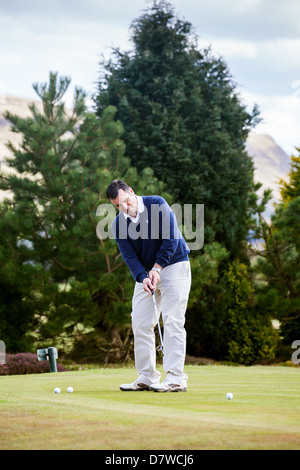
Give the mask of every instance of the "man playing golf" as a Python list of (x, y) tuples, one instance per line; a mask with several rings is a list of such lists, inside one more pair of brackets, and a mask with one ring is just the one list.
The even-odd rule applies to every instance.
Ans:
[[(122, 391), (135, 391), (150, 390), (166, 392), (171, 391), (187, 391), (187, 376), (184, 372), (184, 367), (186, 347), (185, 315), (191, 283), (191, 273), (188, 255), (189, 249), (177, 225), (176, 217), (167, 202), (161, 196), (137, 196), (127, 184), (120, 180), (113, 180), (107, 188), (106, 194), (111, 203), (118, 209), (119, 213), (112, 223), (112, 230), (123, 258), (136, 282), (132, 302), (132, 326), (134, 337), (134, 345), (135, 363), (138, 374), (138, 378), (132, 384), (124, 384), (120, 387)], [(152, 296), (154, 290), (156, 308), (162, 315), (164, 329), (163, 342), (163, 364), (166, 375), (165, 380), (160, 383), (161, 374), (156, 370), (156, 356), (154, 328), (158, 321)]]

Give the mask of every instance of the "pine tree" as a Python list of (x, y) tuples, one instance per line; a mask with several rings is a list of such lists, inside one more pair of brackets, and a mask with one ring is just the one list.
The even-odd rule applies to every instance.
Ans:
[(291, 156), (291, 169), (289, 173), (289, 181), (280, 180), (281, 192), (282, 202), (286, 203), (300, 196), (300, 147), (295, 149), (298, 151), (298, 156)]
[[(39, 112), (34, 104), (30, 106), (31, 117), (24, 119), (7, 112), (6, 117), (12, 124), (12, 131), (23, 135), (20, 149), (8, 144), (13, 157), (6, 161), (12, 171), (0, 175), (0, 188), (9, 194), (0, 206), (0, 230), (2, 242), (0, 248), (1, 281), (3, 286), (14, 286), (22, 297), (22, 313), (30, 308), (32, 314), (27, 326), (36, 330), (27, 332), (28, 337), (42, 344), (51, 340), (62, 347), (70, 349), (76, 337), (77, 347), (88, 332), (95, 349), (85, 354), (108, 358), (113, 354), (120, 359), (126, 356), (130, 348), (130, 323), (132, 280), (124, 264), (120, 259), (114, 240), (99, 238), (95, 232), (98, 224), (97, 207), (106, 202), (105, 188), (112, 179), (121, 177), (138, 190), (152, 191), (157, 182), (149, 169), (145, 170), (141, 180), (128, 159), (123, 158), (124, 144), (121, 139), (123, 127), (119, 121), (115, 121), (116, 109), (108, 107), (99, 119), (86, 109), (84, 91), (76, 87), (73, 107), (68, 111), (62, 100), (70, 82), (69, 78), (50, 73), (49, 83), (33, 85), (42, 102), (43, 111)], [(11, 304), (4, 306), (8, 312)]]
[(300, 215), (300, 174), (299, 170), (300, 156), (291, 156), (291, 168), (287, 181), (281, 181), (281, 200), (276, 206), (270, 224), (262, 216), (264, 204), (261, 205), (256, 232), (256, 238), (263, 241), (263, 248), (255, 251), (258, 256), (256, 270), (259, 274), (262, 283), (258, 289), (258, 304), (275, 319), (279, 320), (282, 342), (290, 348), (293, 341), (299, 337), (300, 333), (300, 246), (299, 237)]

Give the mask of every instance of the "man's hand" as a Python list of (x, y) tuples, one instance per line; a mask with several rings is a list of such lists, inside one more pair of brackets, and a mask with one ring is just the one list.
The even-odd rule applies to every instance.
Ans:
[(154, 288), (154, 287), (150, 279), (148, 278), (150, 277), (148, 277), (143, 280), (143, 287), (145, 291), (152, 295), (152, 291)]
[(160, 277), (159, 273), (155, 270), (151, 270), (149, 273), (149, 277), (144, 279), (143, 284), (143, 286), (145, 291), (152, 295), (152, 290), (155, 290), (156, 288), (157, 283), (160, 281)]

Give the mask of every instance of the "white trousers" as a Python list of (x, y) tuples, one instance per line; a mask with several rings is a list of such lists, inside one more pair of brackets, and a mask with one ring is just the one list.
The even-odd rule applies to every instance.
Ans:
[[(191, 273), (189, 260), (164, 267), (160, 274), (160, 280), (156, 287), (155, 296), (158, 312), (162, 313), (163, 327), (163, 338), (164, 348), (163, 365), (167, 381), (186, 387), (188, 377), (184, 372), (184, 366), (186, 351), (185, 315), (191, 284)], [(132, 303), (132, 326), (134, 337), (134, 344), (135, 364), (139, 377), (139, 381), (148, 385), (159, 382), (161, 375), (156, 369), (156, 351), (154, 327), (158, 324), (151, 295), (144, 291), (142, 282), (135, 285)]]

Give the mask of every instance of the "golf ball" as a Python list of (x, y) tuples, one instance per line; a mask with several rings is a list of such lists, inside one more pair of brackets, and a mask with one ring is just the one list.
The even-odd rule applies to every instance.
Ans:
[(57, 387), (54, 389), (54, 393), (59, 394), (61, 391), (59, 387)]
[(73, 392), (73, 388), (72, 387), (68, 387), (67, 390), (68, 393), (72, 393)]
[(228, 393), (227, 392), (226, 397), (228, 400), (232, 400), (233, 398), (233, 394), (232, 393)]

